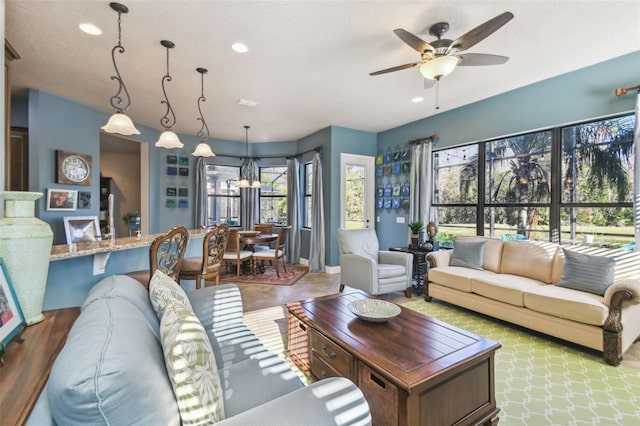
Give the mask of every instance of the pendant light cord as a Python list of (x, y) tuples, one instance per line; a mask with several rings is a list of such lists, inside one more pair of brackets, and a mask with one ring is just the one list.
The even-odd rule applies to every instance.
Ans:
[(117, 51), (121, 54), (125, 53), (125, 49), (121, 43), (121, 10), (115, 9), (118, 14), (118, 44), (112, 48), (112, 61), (116, 75), (111, 77), (111, 79), (117, 81), (119, 85), (116, 94), (110, 98), (110, 104), (117, 112), (121, 113), (129, 108), (131, 104), (131, 99), (117, 66), (115, 56)]
[[(197, 119), (202, 122), (201, 127), (197, 134), (198, 137), (203, 140), (208, 140), (209, 136), (209, 130), (204, 118), (201, 107), (201, 103), (206, 101), (204, 94), (204, 74), (207, 73), (207, 70), (203, 68), (198, 68), (197, 70), (201, 75), (201, 95), (198, 99), (197, 104), (200, 115)], [(206, 129), (206, 134), (204, 133)]]
[(161, 44), (166, 47), (166, 65), (167, 71), (166, 75), (162, 79), (162, 89), (165, 100), (162, 100), (161, 103), (166, 105), (166, 111), (160, 122), (163, 127), (168, 130), (174, 127), (176, 123), (176, 117), (173, 109), (170, 103), (165, 87), (165, 83), (173, 81), (169, 71), (169, 49), (174, 47), (173, 43), (164, 39)]

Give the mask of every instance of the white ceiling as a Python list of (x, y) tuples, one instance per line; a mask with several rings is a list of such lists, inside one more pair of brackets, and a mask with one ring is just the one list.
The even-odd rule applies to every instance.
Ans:
[[(128, 113), (135, 121), (160, 130), (159, 120), (163, 114), (161, 80), (166, 71), (166, 53), (159, 40), (168, 39), (176, 44), (170, 55), (170, 72), (173, 79), (167, 90), (178, 119), (175, 132), (194, 135), (199, 129), (196, 100), (200, 93), (200, 77), (195, 67), (209, 68), (204, 85), (206, 100), (203, 112), (212, 137), (244, 142), (244, 124), (250, 125), (250, 142), (297, 140), (331, 124), (375, 133), (435, 114), (433, 88), (426, 91), (417, 68), (371, 77), (372, 71), (419, 60), (419, 55), (391, 32), (401, 27), (429, 41), (435, 39), (427, 33), (430, 25), (443, 20), (451, 23), (446, 38), (454, 39), (504, 11), (511, 11), (516, 18), (467, 52), (505, 55), (511, 58), (505, 65), (481, 67), (460, 67), (440, 83), (440, 111), (444, 111), (640, 49), (640, 0), (619, 1), (443, 1), (164, 1), (122, 0), (130, 12), (122, 16), (122, 44), (127, 51), (116, 59), (133, 101)], [(110, 53), (117, 40), (117, 15), (106, 1), (61, 1), (5, 0), (6, 37), (22, 58), (10, 64), (13, 91), (34, 87), (110, 113), (109, 99), (117, 90)], [(102, 36), (90, 36), (77, 29), (80, 22), (92, 22), (104, 30)], [(250, 46), (249, 53), (235, 54), (229, 46), (239, 40)], [(236, 104), (240, 98), (259, 102), (253, 109)], [(411, 103), (414, 96), (425, 97), (424, 103)]]

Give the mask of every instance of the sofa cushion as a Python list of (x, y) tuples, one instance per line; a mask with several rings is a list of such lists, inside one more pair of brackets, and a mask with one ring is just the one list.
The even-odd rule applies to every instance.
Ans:
[(456, 236), (454, 240), (465, 241), (485, 241), (486, 243), (484, 251), (483, 268), (500, 274), (500, 265), (502, 254), (502, 249), (503, 243), (501, 239), (479, 236)]
[(607, 318), (608, 312), (608, 308), (604, 303), (604, 298), (594, 294), (562, 287), (555, 285), (546, 285), (541, 287), (527, 289), (524, 294), (524, 299), (525, 307), (533, 311), (586, 324), (598, 326), (602, 326)]
[[(231, 417), (296, 390), (305, 386), (288, 364), (276, 355), (270, 352), (264, 352), (251, 358), (218, 371), (222, 382), (226, 417)], [(257, 424), (261, 423), (258, 418)]]
[(207, 330), (207, 334), (211, 343), (214, 353), (218, 369), (226, 368), (236, 363), (240, 362), (267, 351), (266, 347), (262, 343), (246, 325), (242, 324), (238, 324), (225, 329), (211, 330)]
[(530, 278), (550, 284), (552, 281), (553, 264), (555, 255), (555, 250), (551, 252), (543, 247), (527, 241), (506, 241), (503, 245), (503, 249), (501, 265), (501, 273), (521, 276)]
[(192, 425), (211, 424), (224, 419), (224, 406), (221, 387), (215, 359), (208, 336), (192, 310), (176, 299), (170, 299), (165, 304), (160, 326), (161, 338), (167, 372), (175, 394), (183, 425)]
[(428, 271), (428, 280), (435, 283), (454, 289), (468, 293), (472, 292), (471, 283), (474, 277), (487, 275), (488, 276), (497, 275), (490, 271), (478, 271), (478, 270), (461, 267), (449, 266), (444, 266), (442, 267), (433, 268)]
[(175, 299), (186, 306), (189, 310), (193, 310), (191, 304), (187, 295), (177, 282), (160, 270), (156, 270), (150, 281), (149, 288), (149, 297), (153, 307), (159, 319), (163, 316), (165, 308), (168, 302)]
[[(105, 295), (86, 304), (70, 331), (65, 344), (53, 365), (47, 386), (49, 405), (56, 425), (112, 424), (169, 425), (180, 425), (180, 417), (171, 385), (168, 379), (160, 342), (149, 322), (137, 307), (125, 298)], [(137, 282), (130, 283), (125, 281), (120, 282), (131, 290), (136, 286), (145, 289)], [(149, 310), (153, 311), (147, 295), (145, 299)]]
[(569, 288), (577, 290), (584, 291), (603, 296), (607, 288), (613, 283), (615, 276), (615, 260), (602, 256), (595, 256), (563, 249), (565, 258), (564, 261), (562, 278), (556, 286)]
[(507, 274), (495, 274), (490, 276), (477, 276), (473, 278), (471, 286), (472, 292), (483, 296), (492, 299), (517, 306), (524, 306), (523, 294), (525, 290), (547, 284), (545, 284), (531, 278)]
[(453, 251), (449, 266), (456, 266), (469, 268), (479, 270), (483, 270), (484, 252), (486, 241), (464, 241), (456, 240), (454, 243)]

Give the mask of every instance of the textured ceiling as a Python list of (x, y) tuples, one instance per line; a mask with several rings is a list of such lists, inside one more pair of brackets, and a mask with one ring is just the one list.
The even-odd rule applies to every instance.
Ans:
[[(159, 118), (163, 115), (161, 80), (166, 71), (166, 53), (159, 41), (166, 38), (177, 45), (171, 52), (170, 70), (173, 80), (166, 89), (177, 116), (176, 132), (194, 135), (199, 129), (196, 100), (200, 93), (200, 77), (195, 67), (209, 68), (205, 80), (206, 102), (203, 111), (212, 137), (244, 141), (244, 124), (250, 125), (250, 142), (296, 140), (331, 124), (375, 133), (435, 114), (433, 88), (426, 90), (417, 68), (371, 77), (368, 72), (419, 60), (419, 55), (393, 34), (393, 28), (403, 28), (431, 42), (428, 26), (441, 20), (451, 23), (447, 38), (453, 39), (504, 11), (511, 11), (516, 18), (467, 52), (505, 55), (511, 58), (505, 65), (481, 67), (459, 67), (440, 83), (440, 111), (445, 111), (640, 49), (640, 1), (380, 1), (156, 1), (124, 0), (130, 12), (122, 16), (122, 43), (127, 51), (116, 59), (133, 101), (127, 113), (137, 122), (160, 130)], [(5, 0), (6, 37), (22, 58), (11, 63), (12, 89), (37, 88), (110, 113), (109, 98), (116, 92), (110, 53), (117, 40), (117, 16), (106, 1), (61, 1)], [(78, 30), (78, 23), (89, 21), (103, 29), (102, 36), (89, 36)], [(239, 40), (251, 48), (247, 54), (234, 53), (229, 46)], [(255, 109), (236, 104), (240, 98), (259, 102)], [(416, 95), (426, 98), (422, 103), (409, 102)]]

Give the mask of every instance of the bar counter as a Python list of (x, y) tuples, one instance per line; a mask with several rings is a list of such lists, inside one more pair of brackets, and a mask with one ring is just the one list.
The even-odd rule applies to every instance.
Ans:
[[(163, 234), (159, 233), (155, 234), (144, 235), (139, 238), (135, 236), (104, 240), (100, 241), (70, 244), (53, 245), (50, 260), (51, 262), (92, 255), (100, 253), (107, 253), (144, 247), (149, 247), (155, 238)], [(202, 238), (206, 232), (200, 229), (189, 230), (189, 238)]]

